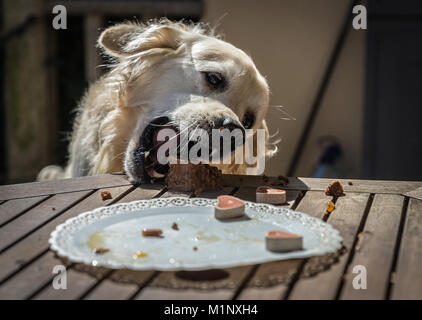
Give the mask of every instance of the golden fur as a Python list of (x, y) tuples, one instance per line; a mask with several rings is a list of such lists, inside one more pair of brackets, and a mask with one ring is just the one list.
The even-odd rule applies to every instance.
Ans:
[[(39, 174), (38, 180), (47, 180), (115, 172), (125, 170), (135, 183), (137, 178), (130, 175), (133, 164), (131, 155), (138, 144), (139, 138), (149, 121), (158, 115), (167, 114), (187, 127), (203, 119), (224, 115), (230, 116), (240, 122), (246, 111), (251, 110), (257, 115), (253, 130), (261, 128), (266, 130), (266, 154), (271, 155), (276, 152), (276, 147), (268, 143), (268, 131), (265, 120), (269, 99), (269, 92), (267, 84), (256, 68), (250, 57), (237, 48), (219, 39), (200, 24), (175, 23), (165, 20), (161, 20), (143, 24), (124, 23), (108, 28), (100, 36), (98, 44), (112, 61), (111, 70), (89, 88), (80, 104), (74, 126), (69, 151), (69, 160), (65, 169), (55, 166), (46, 167)], [(215, 69), (229, 75), (230, 85), (227, 91), (220, 93), (210, 92), (203, 83), (200, 72)], [(245, 173), (246, 165), (217, 165), (226, 173)]]

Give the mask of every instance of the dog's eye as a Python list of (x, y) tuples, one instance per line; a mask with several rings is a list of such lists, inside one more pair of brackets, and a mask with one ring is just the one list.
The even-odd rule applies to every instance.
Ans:
[(245, 129), (249, 129), (252, 128), (255, 122), (255, 114), (253, 112), (249, 111), (247, 111), (244, 116), (242, 123)]
[(225, 78), (219, 73), (215, 72), (204, 72), (204, 75), (207, 82), (211, 88), (215, 90), (220, 89), (224, 89), (224, 88), (226, 84)]

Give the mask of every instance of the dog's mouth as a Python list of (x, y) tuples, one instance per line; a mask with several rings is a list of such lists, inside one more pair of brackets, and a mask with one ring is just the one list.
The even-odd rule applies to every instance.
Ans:
[[(204, 130), (208, 139), (203, 140), (201, 135), (192, 140), (190, 138), (186, 140), (180, 135), (187, 130), (181, 131), (173, 124), (167, 116), (163, 116), (153, 119), (144, 130), (140, 138), (138, 147), (136, 149), (133, 156), (135, 175), (145, 181), (164, 178), (170, 169), (169, 160), (169, 151), (165, 150), (166, 154), (164, 159), (159, 159), (159, 148), (170, 139), (174, 139), (174, 143), (177, 145), (176, 152), (171, 154), (178, 159), (190, 160), (188, 153), (195, 144), (201, 145), (209, 152), (201, 153), (202, 149), (196, 150), (196, 155), (201, 159), (214, 160), (214, 155), (220, 156), (221, 160), (224, 155), (224, 151), (232, 152), (240, 145), (245, 144), (245, 133), (243, 128), (232, 121), (228, 121), (223, 119), (213, 129), (220, 130), (224, 128), (231, 130), (241, 128), (242, 139), (240, 144), (231, 136), (231, 145), (229, 145), (230, 150), (225, 150), (222, 148), (214, 146), (210, 132), (211, 129)], [(172, 130), (172, 138), (167, 134), (170, 132), (163, 132), (165, 139), (158, 139), (161, 130)], [(223, 146), (222, 136), (217, 141), (218, 146)]]
[(144, 169), (147, 174), (150, 178), (160, 179), (165, 177), (169, 170), (169, 164), (167, 163), (163, 164), (159, 162), (157, 156), (158, 150), (166, 141), (158, 141), (158, 135), (161, 130), (168, 129), (174, 130), (176, 134), (178, 132), (177, 128), (169, 123), (170, 121), (168, 117), (164, 116), (163, 117), (159, 117), (150, 122), (143, 132), (140, 141), (140, 145), (143, 150), (145, 150), (143, 154), (143, 161)]

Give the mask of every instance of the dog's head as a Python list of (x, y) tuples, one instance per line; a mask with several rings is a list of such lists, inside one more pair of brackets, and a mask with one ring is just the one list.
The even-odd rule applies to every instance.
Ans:
[(267, 129), (265, 119), (269, 101), (269, 90), (266, 81), (256, 68), (251, 58), (240, 49), (207, 33), (201, 25), (189, 25), (164, 21), (146, 25), (130, 24), (121, 24), (106, 29), (99, 38), (99, 44), (107, 54), (115, 58), (116, 63), (110, 74), (120, 81), (124, 92), (124, 107), (142, 109), (142, 114), (128, 144), (125, 157), (125, 171), (133, 182), (138, 183), (148, 180), (148, 176), (159, 176), (167, 171), (167, 167), (147, 160), (156, 143), (155, 138), (157, 129), (170, 126), (180, 132), (200, 128), (208, 131), (215, 128), (242, 129)]

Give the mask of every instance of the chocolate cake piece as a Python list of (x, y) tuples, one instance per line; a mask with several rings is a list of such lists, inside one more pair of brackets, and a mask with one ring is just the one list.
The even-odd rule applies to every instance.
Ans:
[(177, 163), (179, 164), (170, 164), (170, 169), (166, 177), (167, 188), (182, 191), (193, 191), (197, 197), (202, 191), (209, 190), (214, 190), (220, 188), (222, 185), (222, 172), (218, 168), (205, 164), (200, 164), (196, 165), (191, 163), (183, 164)]
[(344, 194), (344, 192), (342, 184), (338, 181), (332, 181), (327, 187), (325, 193), (328, 196), (337, 196), (337, 197), (345, 195)]

